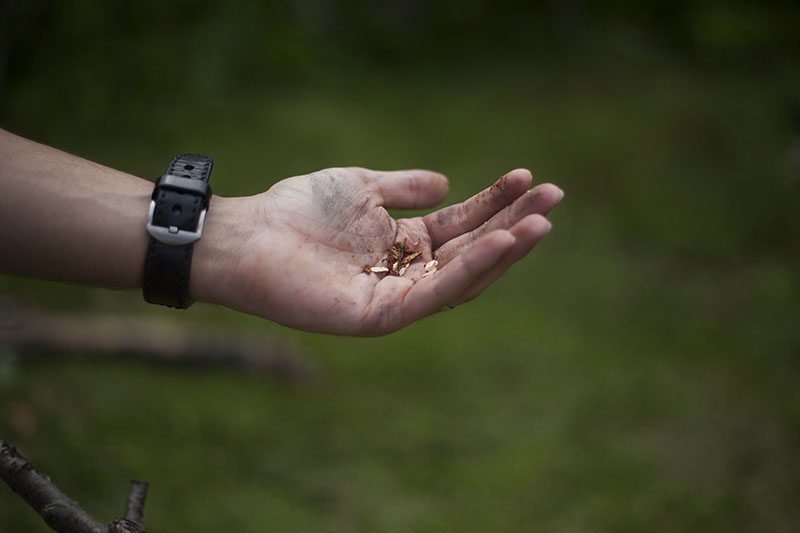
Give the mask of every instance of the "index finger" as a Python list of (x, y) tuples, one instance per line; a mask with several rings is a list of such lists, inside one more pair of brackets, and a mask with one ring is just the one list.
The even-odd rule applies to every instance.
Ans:
[(485, 222), (524, 193), (530, 184), (532, 179), (531, 173), (525, 169), (516, 169), (501, 177), (491, 186), (463, 202), (446, 207), (433, 212), (423, 217), (423, 221), (431, 237), (433, 250), (451, 239), (479, 227)]

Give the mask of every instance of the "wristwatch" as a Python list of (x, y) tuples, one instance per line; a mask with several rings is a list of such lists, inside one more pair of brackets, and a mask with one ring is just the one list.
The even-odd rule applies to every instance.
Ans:
[(213, 166), (213, 160), (209, 156), (194, 154), (182, 154), (173, 158), (166, 173), (156, 180), (146, 224), (146, 229), (150, 236), (146, 255), (143, 282), (143, 296), (147, 302), (183, 309), (187, 308), (194, 302), (188, 297), (193, 243), (202, 237), (203, 226), (211, 195), (211, 189), (208, 182)]

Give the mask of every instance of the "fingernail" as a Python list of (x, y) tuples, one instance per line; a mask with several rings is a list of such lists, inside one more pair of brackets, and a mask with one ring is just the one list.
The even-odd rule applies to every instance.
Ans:
[(564, 191), (560, 188), (557, 187), (560, 193), (560, 196), (558, 200), (559, 202), (563, 199), (565, 195)]

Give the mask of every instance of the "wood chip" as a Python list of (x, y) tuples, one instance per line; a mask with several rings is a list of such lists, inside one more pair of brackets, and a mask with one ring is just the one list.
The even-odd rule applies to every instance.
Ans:
[(438, 261), (436, 260), (430, 260), (425, 266), (425, 272), (422, 277), (426, 277), (433, 274), (437, 271), (438, 267)]
[(417, 251), (413, 252), (411, 252), (406, 255), (404, 255), (400, 261), (400, 266), (407, 266), (414, 259), (420, 255), (421, 255), (421, 252)]
[[(394, 242), (391, 247), (387, 250), (387, 256), (381, 261), (387, 264), (386, 271), (393, 275), (402, 276), (411, 262), (416, 258), (421, 255), (420, 251), (413, 250), (408, 246), (407, 239), (402, 242), (398, 241)], [(371, 271), (375, 272), (374, 267)]]

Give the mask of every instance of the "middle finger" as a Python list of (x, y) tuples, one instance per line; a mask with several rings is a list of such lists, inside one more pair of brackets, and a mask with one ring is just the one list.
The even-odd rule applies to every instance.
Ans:
[(480, 227), (450, 240), (439, 247), (434, 256), (442, 266), (470, 247), (474, 241), (493, 230), (502, 229), (508, 229), (527, 216), (533, 214), (546, 215), (563, 197), (563, 191), (554, 185), (550, 184), (541, 184), (528, 191), (512, 203), (501, 210)]

